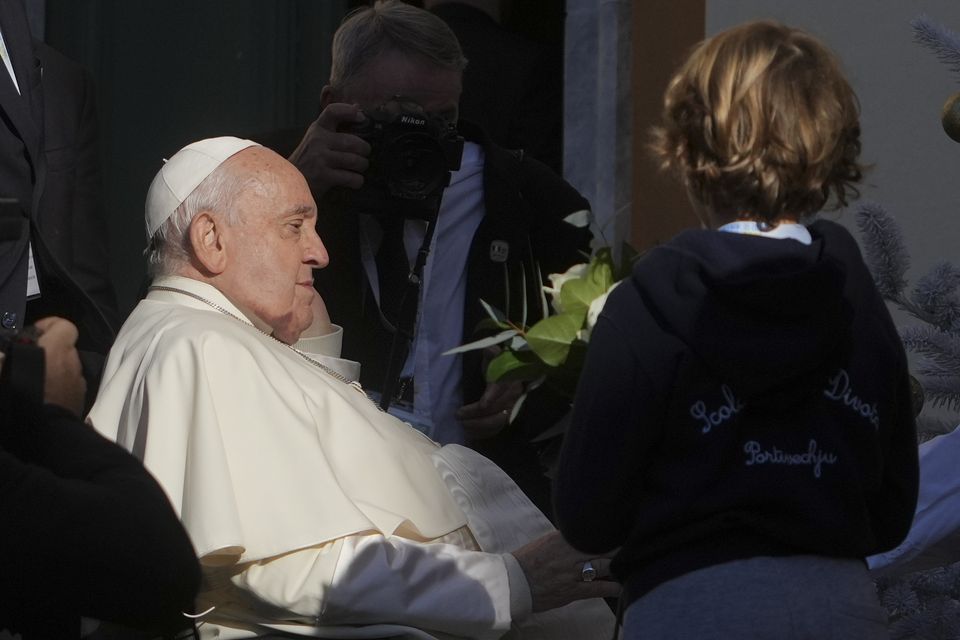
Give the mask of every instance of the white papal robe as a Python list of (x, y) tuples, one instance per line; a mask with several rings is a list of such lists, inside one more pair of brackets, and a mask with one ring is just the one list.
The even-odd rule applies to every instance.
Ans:
[(175, 290), (152, 290), (127, 319), (110, 353), (96, 403), (88, 416), (95, 428), (137, 455), (162, 484), (190, 535), (205, 571), (198, 612), (213, 607), (201, 620), (205, 637), (264, 637), (285, 633), (326, 637), (500, 638), (609, 638), (614, 619), (602, 601), (579, 602), (544, 614), (530, 615), (530, 593), (522, 571), (510, 552), (553, 528), (500, 469), (471, 450), (454, 445), (442, 448), (414, 429), (378, 409), (360, 390), (330, 368), (351, 375), (351, 363), (336, 360), (337, 353), (305, 354), (261, 332), (213, 286), (182, 277), (164, 277), (153, 284)]
[(908, 535), (897, 547), (884, 553), (869, 556), (866, 560), (874, 576), (894, 577), (918, 571), (947, 566), (960, 561), (960, 474), (957, 470), (957, 461), (960, 456), (960, 426), (956, 426), (951, 432), (940, 435), (921, 444), (919, 448), (919, 464), (920, 476), (918, 500), (914, 518)]

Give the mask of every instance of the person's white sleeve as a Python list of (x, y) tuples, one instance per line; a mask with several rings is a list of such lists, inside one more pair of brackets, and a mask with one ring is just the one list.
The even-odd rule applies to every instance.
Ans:
[(341, 354), (343, 334), (344, 330), (340, 325), (330, 325), (334, 328), (332, 332), (324, 335), (302, 338), (294, 344), (296, 348), (307, 353), (318, 355), (323, 355), (338, 358)]
[(951, 432), (938, 436), (920, 445), (919, 450), (920, 477), (918, 502), (913, 522), (905, 540), (893, 550), (867, 557), (868, 565), (875, 577), (892, 576), (949, 565), (960, 560), (960, 474), (956, 469), (956, 462), (960, 453), (960, 425)]
[(488, 639), (498, 638), (510, 629), (511, 621), (521, 619), (530, 614), (530, 593), (523, 573), (513, 556), (465, 550), (455, 545), (440, 543), (419, 543), (401, 538), (376, 534), (346, 537), (321, 546), (302, 550), (252, 565), (232, 579), (234, 584), (269, 604), (299, 616), (314, 618), (322, 625), (394, 623), (466, 637)]
[(360, 364), (356, 361), (340, 358), (342, 346), (343, 328), (337, 325), (333, 325), (334, 331), (325, 335), (303, 338), (296, 342), (293, 346), (341, 375), (349, 381), (355, 381), (359, 379), (360, 371)]
[(508, 575), (511, 601), (510, 606), (512, 620), (522, 620), (532, 613), (532, 596), (528, 582), (520, 564), (514, 556), (508, 553), (503, 555)]

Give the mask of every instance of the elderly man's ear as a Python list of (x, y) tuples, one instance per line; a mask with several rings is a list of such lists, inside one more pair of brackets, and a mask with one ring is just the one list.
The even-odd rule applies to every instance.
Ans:
[(227, 254), (223, 233), (225, 226), (223, 221), (208, 211), (202, 211), (195, 216), (189, 228), (189, 236), (194, 258), (197, 262), (197, 268), (209, 275), (217, 275), (223, 272), (226, 266)]

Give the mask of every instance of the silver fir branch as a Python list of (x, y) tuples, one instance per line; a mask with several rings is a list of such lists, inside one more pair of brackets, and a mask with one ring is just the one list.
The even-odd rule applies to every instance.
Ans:
[(947, 65), (953, 73), (960, 75), (960, 35), (934, 21), (922, 13), (910, 23), (914, 32), (914, 40), (932, 51), (939, 61)]
[(856, 223), (861, 233), (866, 261), (870, 266), (877, 287), (883, 297), (899, 303), (902, 298), (902, 293), (907, 284), (906, 275), (910, 264), (909, 255), (904, 245), (900, 227), (881, 205), (873, 203), (866, 203), (859, 206), (855, 214)]

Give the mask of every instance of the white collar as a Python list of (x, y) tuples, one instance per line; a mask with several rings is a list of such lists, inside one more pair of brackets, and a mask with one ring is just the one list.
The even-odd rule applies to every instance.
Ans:
[(758, 236), (774, 239), (792, 239), (809, 246), (812, 242), (812, 236), (804, 225), (797, 223), (781, 223), (769, 229), (761, 229), (756, 221), (746, 221), (738, 220), (721, 226), (716, 230), (727, 232)]
[[(183, 276), (168, 275), (156, 277), (151, 286), (159, 287), (148, 292), (147, 298), (175, 302), (200, 309), (209, 309), (210, 305), (191, 298), (199, 296), (215, 304), (246, 324), (249, 324), (269, 335), (272, 330), (265, 322), (258, 318), (252, 318), (237, 307), (229, 298), (213, 285)], [(187, 299), (176, 295), (172, 298), (166, 288), (180, 289), (189, 292)]]

